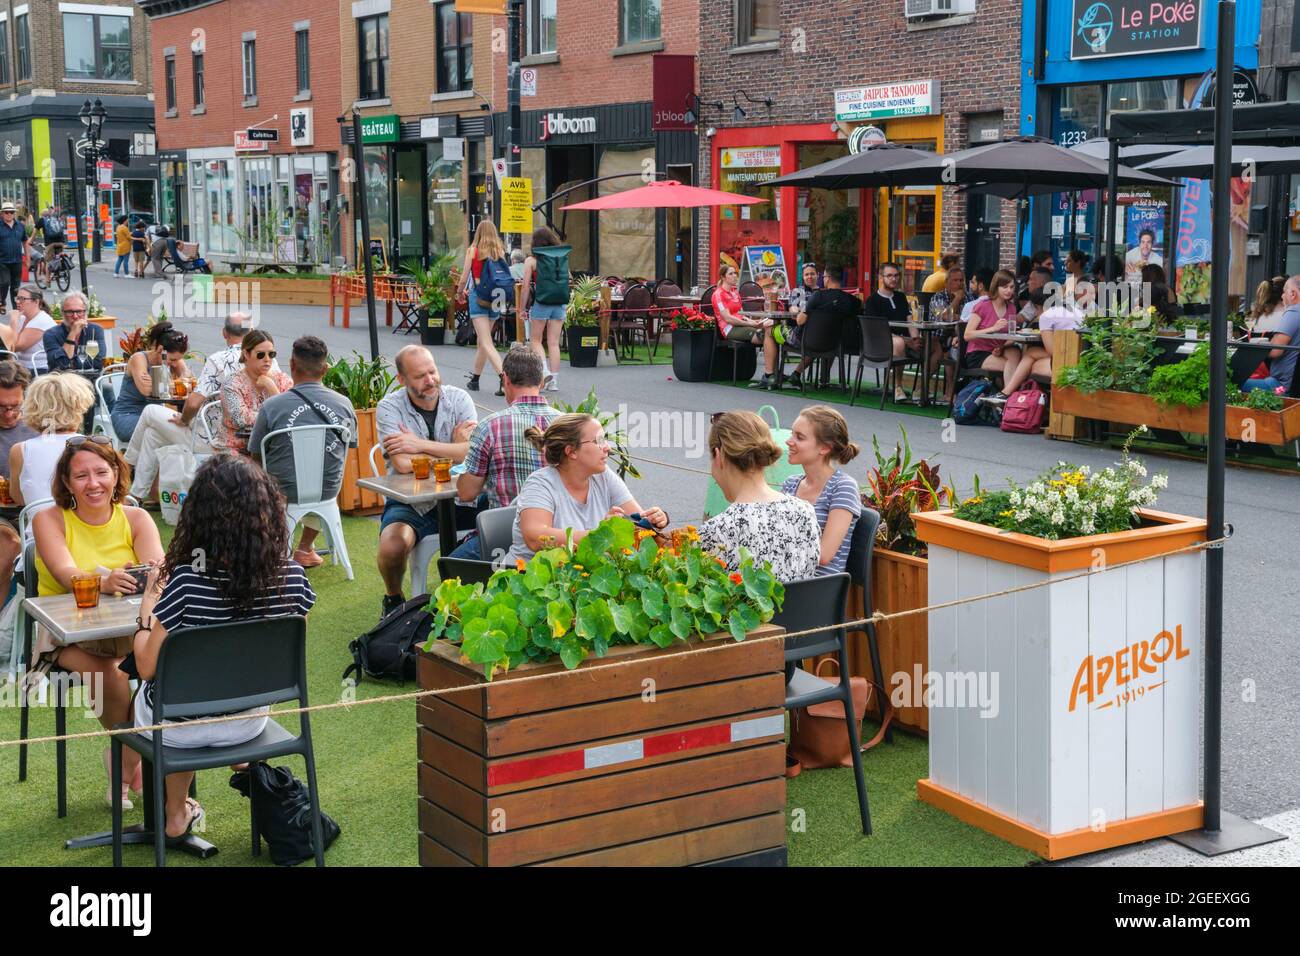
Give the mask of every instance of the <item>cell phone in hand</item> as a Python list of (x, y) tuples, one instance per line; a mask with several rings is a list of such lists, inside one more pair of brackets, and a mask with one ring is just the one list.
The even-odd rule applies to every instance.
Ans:
[(140, 565), (124, 568), (125, 572), (129, 574), (135, 580), (137, 591), (143, 592), (147, 583), (148, 575), (151, 568), (147, 565)]
[(645, 518), (639, 512), (630, 514), (626, 516), (631, 520), (639, 527), (646, 530), (656, 531), (657, 529), (649, 520)]

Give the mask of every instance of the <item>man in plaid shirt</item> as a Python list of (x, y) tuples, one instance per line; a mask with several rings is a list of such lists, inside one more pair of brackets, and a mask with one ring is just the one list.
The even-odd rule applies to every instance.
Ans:
[[(534, 426), (544, 430), (561, 413), (549, 405), (540, 395), (544, 372), (542, 358), (528, 347), (517, 345), (511, 349), (503, 359), (504, 388), (508, 407), (481, 420), (470, 438), (464, 471), (458, 478), (457, 490), (460, 502), (473, 502), (482, 492), (490, 508), (506, 507), (513, 502), (526, 478), (543, 465), (541, 455), (524, 437), (525, 430)], [(477, 535), (470, 535), (450, 556), (457, 558), (482, 559)]]

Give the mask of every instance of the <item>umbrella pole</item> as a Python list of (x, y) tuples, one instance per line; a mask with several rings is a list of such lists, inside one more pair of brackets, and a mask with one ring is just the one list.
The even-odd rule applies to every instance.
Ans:
[(1109, 153), (1106, 214), (1104, 238), (1105, 272), (1107, 280), (1113, 283), (1120, 278), (1113, 274), (1114, 243), (1116, 230), (1117, 204), (1117, 174), (1119, 146), (1115, 138), (1111, 137), (1109, 141)]
[[(1225, 405), (1226, 385), (1227, 314), (1230, 249), (1230, 191), (1232, 131), (1232, 86), (1236, 4), (1231, 0), (1221, 0), (1218, 7), (1218, 57), (1216, 77), (1213, 192), (1212, 201), (1211, 339), (1207, 489), (1207, 535), (1213, 540), (1225, 534), (1224, 495), (1226, 439)], [(1223, 610), (1223, 544), (1206, 550), (1205, 633), (1204, 828), (1173, 836), (1172, 840), (1210, 857), (1282, 839), (1282, 835), (1221, 810), (1222, 637)]]
[(1072, 190), (1069, 195), (1070, 197), (1070, 211), (1068, 220), (1069, 236), (1069, 249), (1072, 253), (1076, 248), (1076, 229), (1077, 191)]

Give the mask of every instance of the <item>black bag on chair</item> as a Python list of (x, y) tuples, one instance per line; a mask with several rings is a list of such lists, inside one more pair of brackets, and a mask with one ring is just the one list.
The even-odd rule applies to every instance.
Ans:
[[(252, 800), (258, 831), (267, 844), (272, 862), (282, 866), (292, 866), (314, 857), (309, 789), (286, 767), (272, 767), (261, 761), (251, 764), (248, 770), (235, 771), (229, 784), (240, 793)], [(322, 811), (320, 815), (322, 834), (326, 850), (341, 833), (337, 823)]]

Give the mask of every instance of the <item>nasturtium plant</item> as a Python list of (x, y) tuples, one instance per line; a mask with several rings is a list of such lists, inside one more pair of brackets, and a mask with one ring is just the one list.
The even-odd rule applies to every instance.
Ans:
[(433, 593), (429, 609), (435, 616), (429, 639), (459, 644), (463, 660), (482, 665), (488, 677), (530, 661), (547, 662), (557, 657), (571, 670), (591, 656), (602, 657), (616, 644), (654, 644), (664, 649), (695, 635), (726, 631), (737, 641), (773, 616), (783, 603), (784, 589), (767, 567), (759, 567), (742, 549), (740, 569), (732, 573), (721, 559), (701, 550), (693, 527), (673, 531), (671, 546), (660, 546), (652, 532), (640, 531), (626, 517), (608, 518), (573, 547), (555, 547), (538, 552), (531, 560), (495, 572), (487, 583), (465, 584), (454, 578), (441, 582)]

